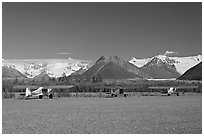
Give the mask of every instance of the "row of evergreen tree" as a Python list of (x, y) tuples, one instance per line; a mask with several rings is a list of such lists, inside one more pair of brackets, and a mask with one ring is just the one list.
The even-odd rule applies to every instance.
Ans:
[[(51, 78), (47, 81), (44, 82), (40, 81), (36, 81), (31, 79), (16, 79), (18, 78), (12, 79), (3, 79), (2, 82), (2, 92), (5, 93), (12, 93), (16, 91), (18, 91), (14, 89), (14, 86), (19, 85), (23, 85), (40, 86), (59, 85), (70, 85), (70, 84), (74, 85), (74, 88), (71, 89), (71, 91), (76, 92), (95, 92), (98, 90), (94, 87), (97, 86), (119, 86), (124, 87), (131, 88), (133, 89), (126, 89), (126, 91), (134, 91), (138, 92), (143, 91), (149, 91), (147, 87), (154, 86), (193, 86), (198, 86), (197, 92), (202, 92), (202, 81), (186, 81), (182, 80), (162, 81), (139, 80), (127, 81), (128, 80), (123, 81), (113, 80), (112, 81), (107, 83), (108, 82), (103, 81), (101, 77), (99, 76), (93, 76), (90, 82), (82, 81), (76, 79), (78, 78), (74, 77), (69, 77), (63, 76), (65, 77), (55, 78)], [(63, 92), (63, 89), (60, 89), (56, 91)]]

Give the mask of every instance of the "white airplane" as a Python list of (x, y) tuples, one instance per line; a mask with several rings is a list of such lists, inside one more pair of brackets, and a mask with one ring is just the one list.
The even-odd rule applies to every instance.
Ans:
[(169, 95), (174, 94), (172, 93), (176, 92), (176, 88), (175, 87), (175, 91), (173, 87), (171, 87), (167, 90)]
[(149, 87), (150, 90), (164, 90), (160, 92), (163, 94), (167, 94), (165, 95), (170, 96), (172, 94), (177, 94), (175, 95), (179, 96), (179, 92), (178, 89), (195, 89), (199, 87), (197, 86), (177, 86), (173, 87), (165, 86), (155, 86), (153, 87)]
[(21, 93), (20, 95), (26, 96), (25, 97), (25, 99), (32, 98), (37, 98), (41, 99), (45, 96), (49, 97), (51, 100), (53, 97), (53, 89), (62, 89), (71, 88), (74, 86), (72, 85), (68, 85), (64, 86), (53, 86), (43, 87), (39, 87), (38, 89), (31, 91), (31, 88), (33, 88), (33, 89), (37, 87), (35, 86), (15, 86), (14, 89), (26, 89), (25, 92)]
[(126, 97), (128, 95), (124, 92), (124, 88), (122, 87), (121, 87), (113, 86), (115, 87), (111, 86), (95, 86), (95, 88), (100, 89), (109, 89), (109, 91), (105, 93), (109, 95), (109, 97), (113, 97), (122, 96)]
[[(37, 98), (42, 99), (44, 94), (43, 93), (42, 91), (43, 87), (39, 87), (37, 90), (31, 91), (30, 88), (26, 88), (26, 92), (25, 93), (26, 99), (29, 97), (39, 97)], [(47, 95), (50, 96), (48, 97), (52, 99), (53, 95), (51, 94)], [(51, 91), (50, 89), (49, 93)], [(48, 91), (48, 90), (47, 89), (47, 91)]]

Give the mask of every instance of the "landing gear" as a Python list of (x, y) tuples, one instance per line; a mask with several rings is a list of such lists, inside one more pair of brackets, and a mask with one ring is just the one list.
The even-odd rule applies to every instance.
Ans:
[(51, 95), (50, 93), (49, 98), (52, 99), (53, 97), (52, 93)]
[(39, 99), (42, 99), (43, 97), (43, 95), (39, 95)]
[(112, 97), (117, 97), (117, 95), (115, 94), (111, 94)]

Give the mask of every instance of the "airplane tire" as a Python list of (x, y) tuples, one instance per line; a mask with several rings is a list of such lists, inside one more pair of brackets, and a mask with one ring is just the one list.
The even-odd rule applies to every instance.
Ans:
[(42, 99), (44, 97), (41, 95), (39, 95), (39, 99)]
[(49, 98), (52, 99), (53, 97), (52, 93), (51, 95), (50, 93)]
[(126, 97), (126, 94), (124, 94), (124, 97)]

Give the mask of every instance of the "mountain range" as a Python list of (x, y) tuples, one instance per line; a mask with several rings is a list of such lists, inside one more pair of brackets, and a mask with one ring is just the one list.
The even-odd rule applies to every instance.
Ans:
[(76, 71), (80, 70), (85, 70), (89, 69), (91, 65), (91, 61), (87, 60), (81, 60), (69, 58), (67, 59), (39, 59), (21, 60), (2, 60), (2, 64), (3, 66), (7, 66), (10, 68), (16, 69), (17, 70), (27, 77), (30, 78), (32, 78), (40, 74), (45, 72), (51, 77), (57, 77), (55, 78), (61, 77), (64, 75), (68, 76)]
[(101, 56), (92, 67), (82, 74), (83, 81), (84, 80), (92, 80), (90, 79), (94, 76), (98, 77), (99, 76), (103, 79), (120, 79), (137, 78), (150, 78), (146, 73), (137, 67), (127, 61), (124, 60), (117, 56), (113, 56), (107, 57)]
[(180, 75), (177, 70), (174, 64), (169, 63), (165, 61), (163, 61), (160, 59), (156, 57), (155, 57), (146, 64), (142, 67), (140, 68), (144, 71), (151, 77), (157, 79), (161, 79), (176, 78), (180, 76)]
[(202, 61), (202, 55), (191, 56), (185, 57), (171, 57), (166, 55), (160, 54), (161, 55), (157, 55), (153, 57), (149, 58), (138, 59), (134, 57), (129, 61), (131, 63), (138, 67), (142, 67), (146, 65), (148, 63), (154, 59), (156, 59), (160, 60), (165, 63), (170, 65), (174, 65), (176, 69), (179, 74), (183, 74), (185, 72), (190, 68), (196, 65)]
[[(130, 61), (126, 61), (121, 58), (117, 56), (112, 56), (108, 57), (102, 56), (95, 62), (88, 60), (82, 60), (70, 58), (66, 59), (43, 59), (21, 60), (2, 60), (2, 66), (3, 77), (12, 77), (12, 73), (16, 77), (25, 77), (32, 78), (43, 73), (48, 75), (50, 77), (56, 77), (56, 78), (64, 76), (75, 75), (80, 75), (85, 80), (89, 80), (94, 76), (99, 76), (104, 79), (116, 79), (139, 78), (156, 78), (160, 79), (173, 78), (178, 78), (189, 69), (202, 61), (202, 55), (183, 57), (170, 57), (166, 55), (157, 55), (151, 58), (137, 59), (134, 56)], [(14, 74), (10, 71), (15, 71)]]
[(26, 76), (14, 68), (7, 66), (2, 66), (2, 77), (11, 78), (28, 78)]

